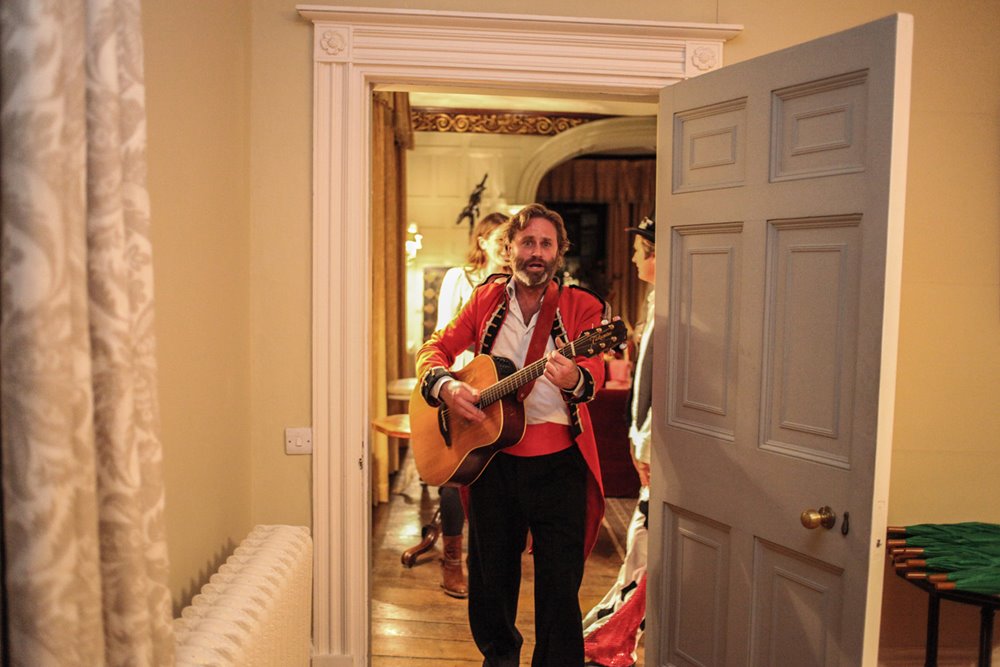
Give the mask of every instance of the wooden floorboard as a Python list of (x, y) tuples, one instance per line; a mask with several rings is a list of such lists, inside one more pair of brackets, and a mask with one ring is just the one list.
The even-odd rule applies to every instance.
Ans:
[[(423, 486), (416, 475), (411, 457), (402, 449), (402, 469), (394, 476), (390, 501), (374, 508), (372, 545), (373, 567), (371, 617), (371, 666), (376, 667), (465, 667), (482, 665), (482, 658), (471, 637), (467, 621), (467, 601), (449, 597), (440, 589), (440, 559), (442, 546), (440, 541), (411, 568), (404, 567), (400, 559), (402, 552), (420, 541), (422, 526), (430, 520), (437, 502), (437, 490)], [(584, 614), (603, 597), (616, 578), (622, 557), (621, 550), (605, 526), (586, 566), (585, 577), (580, 593), (581, 610)], [(529, 665), (534, 642), (533, 566), (530, 555), (526, 554), (522, 564), (522, 583), (517, 625), (524, 638), (521, 665)], [(640, 643), (639, 665), (642, 665), (642, 647)]]

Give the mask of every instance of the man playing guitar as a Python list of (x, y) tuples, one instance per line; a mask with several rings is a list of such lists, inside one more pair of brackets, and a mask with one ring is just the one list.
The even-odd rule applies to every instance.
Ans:
[(534, 563), (536, 640), (532, 666), (583, 665), (583, 639), (578, 595), (586, 558), (596, 540), (604, 505), (598, 457), (587, 405), (604, 383), (604, 360), (558, 349), (589, 328), (599, 327), (606, 316), (604, 301), (582, 288), (562, 287), (556, 277), (569, 244), (561, 215), (534, 203), (511, 218), (507, 239), (512, 275), (493, 275), (475, 290), (469, 302), (447, 326), (436, 332), (418, 353), (419, 392), (429, 406), (445, 405), (456, 428), (464, 424), (474, 427), (487, 420), (485, 401), (480, 405), (480, 388), (455, 378), (448, 370), (457, 354), (474, 344), (477, 353), (507, 358), (519, 369), (543, 358), (544, 373), (519, 388), (515, 399), (523, 404), (523, 437), (498, 452), (464, 490), (469, 520), (469, 622), (476, 644), (490, 667), (517, 667), (523, 638), (515, 626), (521, 571), (521, 556), (530, 530)]

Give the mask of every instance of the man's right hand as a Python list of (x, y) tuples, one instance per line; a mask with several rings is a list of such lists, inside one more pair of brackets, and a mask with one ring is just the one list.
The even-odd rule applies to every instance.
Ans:
[(458, 380), (452, 379), (445, 383), (441, 389), (439, 397), (453, 412), (462, 417), (471, 421), (482, 422), (486, 417), (485, 413), (475, 405), (479, 398), (479, 391), (472, 386)]

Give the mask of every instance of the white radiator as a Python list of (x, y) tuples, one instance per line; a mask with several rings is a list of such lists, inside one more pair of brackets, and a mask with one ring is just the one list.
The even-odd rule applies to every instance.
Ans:
[(307, 667), (310, 659), (312, 544), (307, 527), (280, 525), (258, 525), (249, 534), (174, 622), (176, 641), (176, 666), (247, 667)]

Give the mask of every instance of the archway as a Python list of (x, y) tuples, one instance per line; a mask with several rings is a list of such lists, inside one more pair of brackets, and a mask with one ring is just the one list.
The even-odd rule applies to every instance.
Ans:
[(515, 201), (521, 203), (534, 202), (539, 183), (545, 174), (555, 166), (580, 155), (625, 149), (647, 149), (654, 153), (656, 148), (656, 119), (651, 117), (627, 117), (601, 120), (579, 126), (561, 133), (544, 144), (531, 158), (524, 169), (517, 187)]

